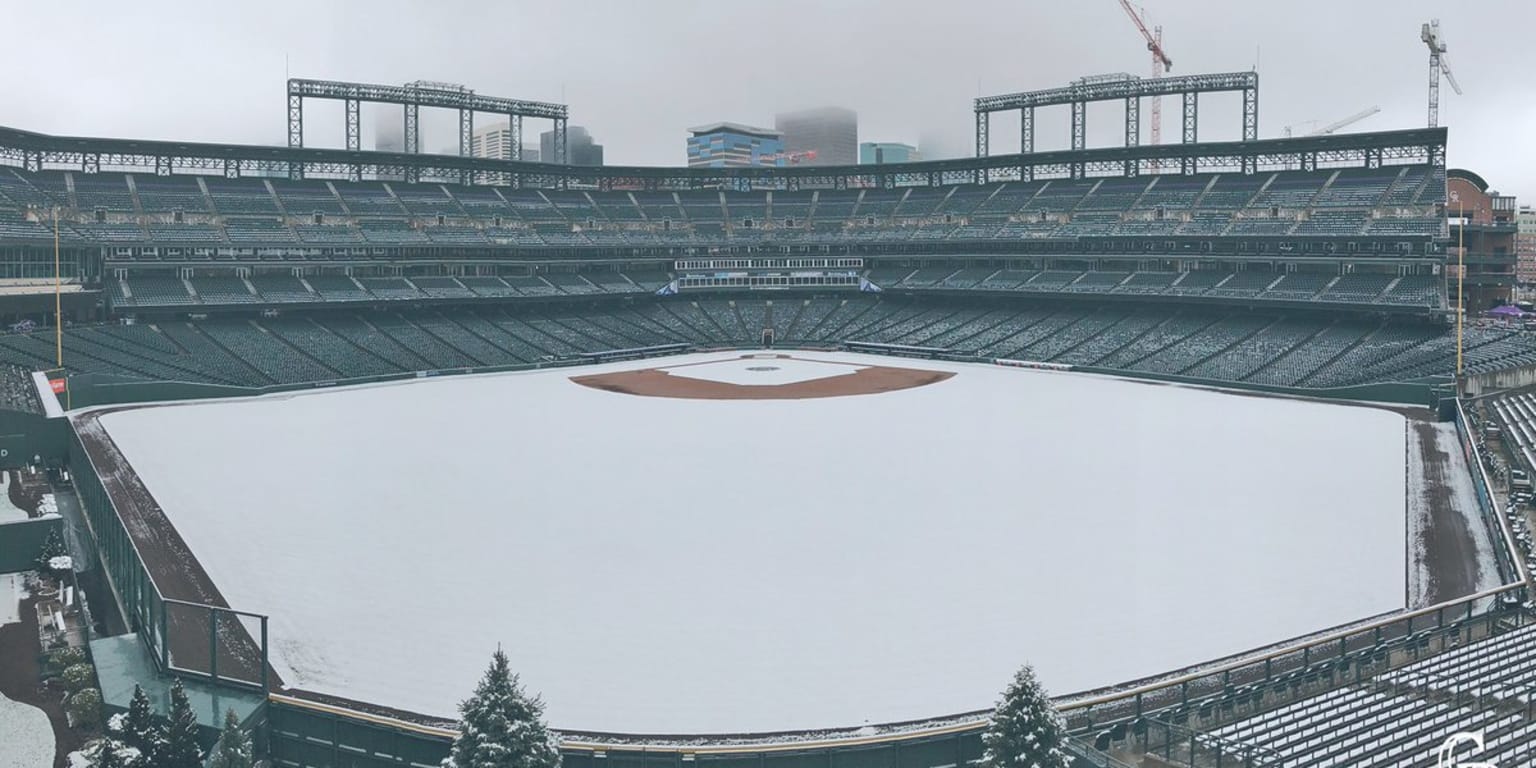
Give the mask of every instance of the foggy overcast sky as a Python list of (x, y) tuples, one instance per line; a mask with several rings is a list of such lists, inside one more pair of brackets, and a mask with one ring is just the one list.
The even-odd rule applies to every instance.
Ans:
[[(398, 83), (422, 78), (461, 83), (483, 94), (569, 103), (572, 124), (589, 127), (611, 164), (683, 165), (685, 127), (722, 119), (771, 126), (775, 111), (834, 104), (858, 110), (860, 141), (928, 142), (950, 156), (972, 154), (972, 97), (1057, 86), (1082, 75), (1121, 71), (1147, 76), (1150, 57), (1116, 0), (876, 0), (733, 2), (726, 0), (583, 0), (527, 2), (308, 2), (182, 3), (10, 2), (5, 3), (6, 45), (0, 48), (0, 124), (54, 134), (271, 144), (286, 142), (284, 68), (295, 77)], [(1300, 134), (1376, 104), (1382, 112), (1345, 130), (1420, 128), (1426, 121), (1427, 51), (1418, 38), (1420, 23), (1438, 15), (1464, 97), (1442, 88), (1441, 124), (1450, 128), (1449, 164), (1478, 171), (1499, 191), (1536, 202), (1536, 0), (1297, 0), (1267, 3), (1206, 0), (1142, 0), (1152, 23), (1161, 24), (1176, 74), (1259, 69), (1261, 137), (1278, 137), (1288, 123)], [(1201, 140), (1229, 140), (1240, 135), (1237, 95), (1201, 99)], [(305, 109), (307, 146), (342, 145), (341, 103), (309, 100)], [(1103, 103), (1088, 110), (1090, 147), (1121, 143), (1121, 106)], [(456, 144), (452, 112), (423, 110), (423, 150), (435, 152)], [(1037, 150), (1064, 148), (1068, 143), (1068, 109), (1037, 112)], [(993, 118), (993, 154), (1017, 152), (1017, 117)], [(379, 119), (398, 120), (398, 107), (364, 107), (365, 142)], [(1178, 101), (1164, 99), (1164, 142), (1178, 137)], [(525, 120), (525, 143), (534, 144), (547, 122)]]

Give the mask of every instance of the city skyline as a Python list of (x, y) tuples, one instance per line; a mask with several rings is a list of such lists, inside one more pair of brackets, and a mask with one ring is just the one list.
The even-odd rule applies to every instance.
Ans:
[[(769, 126), (777, 113), (832, 103), (858, 111), (861, 135), (916, 142), (927, 158), (971, 154), (972, 101), (975, 96), (1059, 86), (1085, 75), (1120, 71), (1146, 76), (1147, 52), (1116, 3), (1040, 4), (983, 1), (963, 2), (924, 25), (898, 25), (875, 36), (846, 34), (874, 7), (890, 13), (922, 7), (902, 0), (853, 0), (833, 6), (789, 0), (753, 23), (754, 35), (732, 34), (751, 9), (726, 6), (700, 19), (689, 2), (635, 4), (596, 2), (575, 7), (517, 2), (475, 12), (486, 21), (469, 27), (455, 22), (470, 5), (387, 0), (378, 4), (338, 3), (313, 7), (279, 1), (258, 9), (152, 2), (127, 8), (23, 5), (11, 11), (17, 28), (78, 30), (80, 56), (51, 59), (48, 78), (12, 78), (0, 86), (4, 125), (53, 134), (266, 144), (282, 144), (284, 75), (390, 83), (427, 79), (459, 82), (484, 94), (568, 103), (573, 120), (603, 137), (608, 165), (683, 166), (686, 127), (722, 119)], [(1299, 134), (1376, 105), (1382, 112), (1347, 129), (1351, 131), (1406, 129), (1425, 124), (1425, 52), (1418, 25), (1448, 10), (1443, 4), (1418, 0), (1381, 5), (1301, 2), (1275, 7), (1160, 0), (1146, 8), (1152, 23), (1163, 26), (1175, 74), (1256, 69), (1261, 73), (1260, 137), (1273, 138), (1290, 125)], [(1536, 56), (1519, 38), (1522, 25), (1505, 23), (1528, 7), (1513, 0), (1496, 0), (1442, 21), (1452, 64), (1466, 93), (1442, 92), (1442, 123), (1450, 129), (1448, 164), (1476, 170), (1503, 192), (1536, 198), (1536, 154), (1525, 137), (1536, 134), (1536, 106), (1523, 97)], [(112, 50), (111, 41), (152, 32), (170, 17), (184, 34), (176, 54), (149, 49), (109, 61), (88, 52)], [(1088, 115), (1088, 146), (1115, 146), (1122, 138), (1119, 105), (1094, 105)], [(307, 112), (307, 142), (315, 147), (341, 144), (341, 109)], [(1068, 146), (1065, 109), (1041, 111), (1036, 128), (1038, 150)], [(423, 147), (453, 145), (454, 115), (423, 109)], [(48, 57), (36, 38), (23, 38), (0, 53), (13, 72)], [(994, 153), (1016, 152), (1017, 122), (1001, 116), (992, 125)], [(1222, 118), (1202, 120), (1201, 140), (1233, 139), (1238, 126)], [(1165, 141), (1177, 122), (1176, 105), (1164, 100)], [(822, 54), (783, 57), (783, 40)], [(590, 20), (581, 37), (549, 31), (572, 28), (575, 16)], [(1225, 101), (1202, 101), (1202, 115), (1225, 115)], [(603, 56), (584, 55), (578, 43), (604, 42)], [(353, 35), (356, 19), (367, 12), (371, 34)], [(830, 23), (806, 25), (794, 21), (814, 11)], [(709, 60), (730, 61), (730, 66), (699, 66)], [(668, 46), (641, 45), (646, 40), (666, 39)], [(525, 135), (548, 129), (530, 122)], [(376, 119), (365, 110), (365, 132)]]

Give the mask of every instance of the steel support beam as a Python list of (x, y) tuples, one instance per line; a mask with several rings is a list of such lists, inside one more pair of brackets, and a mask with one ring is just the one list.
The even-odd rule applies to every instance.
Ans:
[(512, 159), (522, 161), (522, 117), (518, 115), (509, 115), (508, 119)]
[(976, 111), (975, 116), (975, 156), (980, 158), (989, 156), (989, 136), (990, 112)]
[(294, 78), (288, 81), (288, 94), (311, 98), (334, 99), (357, 99), (361, 101), (375, 103), (412, 104), (434, 108), (463, 109), (492, 114), (513, 114), (550, 119), (568, 117), (567, 105), (480, 95), (465, 87), (449, 84), (422, 82), (409, 83), (403, 86), (303, 79)]
[(1255, 87), (1243, 90), (1243, 141), (1254, 141), (1258, 139), (1258, 90), (1256, 84)]
[[(402, 151), (407, 154), (419, 154), (419, 107), (414, 104), (406, 104), (403, 108), (403, 146)], [(404, 175), (405, 181), (412, 182), (419, 180), (420, 175), (418, 166), (409, 166)]]
[(472, 156), (473, 128), (473, 110), (459, 109), (458, 155), (463, 157)]
[(293, 148), (303, 147), (303, 96), (291, 93), (288, 97), (288, 147)]
[(1071, 149), (1076, 150), (1086, 149), (1086, 101), (1074, 101), (1071, 105)]
[[(1125, 146), (1130, 147), (1139, 146), (1140, 130), (1140, 116), (1139, 111), (1140, 97), (1126, 97), (1125, 104)], [(1125, 176), (1135, 176), (1139, 175), (1140, 162), (1129, 158), (1125, 163)]]
[(1140, 99), (1136, 97), (1128, 97), (1125, 101), (1125, 146), (1131, 147), (1140, 145), (1140, 118), (1139, 113)]
[(360, 151), (361, 147), (360, 132), (360, 102), (355, 99), (345, 99), (345, 112), (346, 148), (350, 151)]
[(567, 142), (567, 120), (563, 118), (555, 118), (553, 129), (553, 152), (555, 157), (551, 159), (541, 158), (542, 162), (551, 162), (562, 165), (569, 165)]
[(1021, 137), (1020, 152), (1024, 154), (1030, 154), (1034, 152), (1035, 140), (1034, 142), (1035, 107), (1025, 107), (1020, 110), (1021, 130)]
[[(1198, 130), (1198, 92), (1189, 91), (1182, 94), (1182, 114), (1181, 123), (1182, 143), (1186, 145), (1192, 145), (1197, 142)], [(1184, 156), (1181, 161), (1181, 173), (1188, 175), (1197, 173), (1198, 164), (1193, 156)]]
[(408, 104), (403, 107), (403, 151), (408, 154), (420, 154), (419, 123), (419, 106), (412, 104)]
[[(1258, 94), (1257, 87), (1243, 91), (1243, 141), (1257, 141), (1258, 121)], [(1250, 155), (1244, 156), (1243, 171), (1246, 175), (1258, 172), (1257, 159)]]

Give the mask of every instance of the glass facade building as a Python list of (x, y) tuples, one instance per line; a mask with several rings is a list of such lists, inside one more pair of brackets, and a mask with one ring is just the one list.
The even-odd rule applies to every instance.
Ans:
[(859, 145), (859, 164), (864, 165), (917, 162), (922, 159), (921, 154), (917, 148), (908, 144), (893, 142), (864, 142)]
[(688, 167), (709, 167), (713, 168), (785, 165), (783, 141), (777, 131), (733, 123), (723, 122), (691, 128), (686, 147)]

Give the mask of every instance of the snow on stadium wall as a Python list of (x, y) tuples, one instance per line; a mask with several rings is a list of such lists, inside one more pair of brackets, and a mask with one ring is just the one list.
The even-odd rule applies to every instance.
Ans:
[[(906, 738), (878, 737), (830, 742), (807, 741), (735, 747), (608, 746), (597, 748), (563, 746), (562, 768), (683, 768), (690, 766), (717, 768), (930, 768), (960, 765), (979, 759), (983, 750), (980, 727), (968, 727), (940, 733), (929, 733)], [(274, 696), (267, 706), (268, 742), (274, 764), (281, 766), (351, 766), (355, 768), (383, 768), (387, 766), (436, 767), (448, 752), (452, 732), (424, 726), (415, 726)], [(567, 743), (580, 738), (567, 736)]]
[(91, 459), (78, 434), (69, 443), (69, 462), (77, 494), (91, 536), (130, 631), (136, 632), (160, 670), (234, 687), (264, 691), (268, 688), (267, 617), (218, 606), (168, 598), (155, 583), (104, 484), (101, 469)]
[[(1519, 606), (1526, 598), (1526, 585), (1513, 583), (1448, 602), (1327, 633), (1263, 653), (1244, 655), (1184, 675), (1057, 702), (1076, 741), (1070, 747), (1088, 766), (1111, 766), (1101, 751), (1132, 734), (1145, 734), (1168, 722), (1236, 703), (1273, 708), (1314, 695), (1322, 688), (1364, 684), (1375, 676), (1494, 633), (1500, 625), (1525, 625), (1533, 618)], [(734, 745), (729, 737), (671, 737), (672, 742), (698, 742), (692, 745), (581, 733), (562, 733), (563, 768), (683, 768), (696, 765), (716, 768), (945, 768), (972, 763), (981, 756), (983, 723), (979, 720), (917, 732), (819, 738), (817, 734), (786, 734), (779, 738), (742, 736)], [(422, 725), (271, 693), (267, 707), (266, 741), (275, 765), (368, 768), (395, 766), (434, 768), (447, 753), (454, 732), (443, 727)]]
[(55, 517), (20, 520), (0, 524), (0, 573), (14, 573), (33, 569), (44, 542), (50, 531), (62, 534), (62, 518)]

